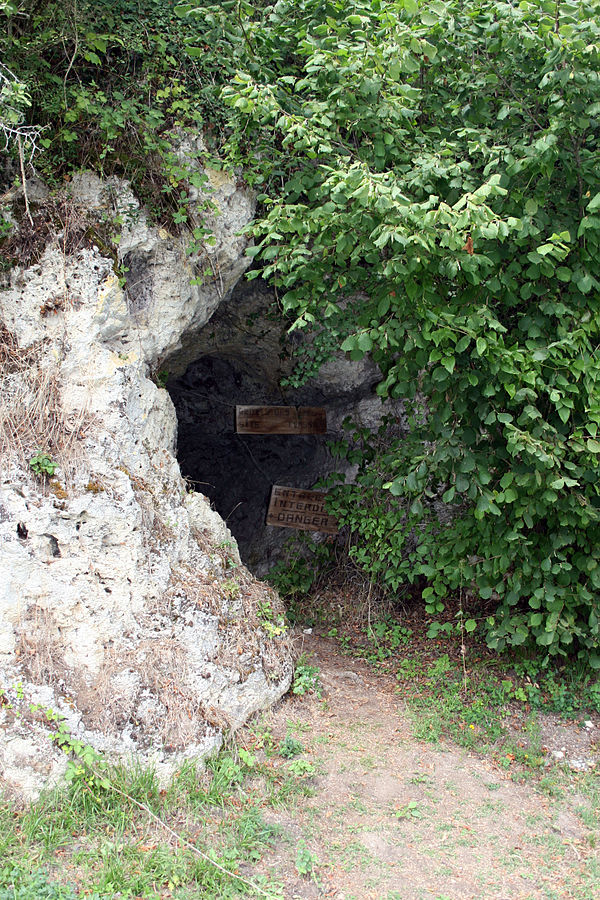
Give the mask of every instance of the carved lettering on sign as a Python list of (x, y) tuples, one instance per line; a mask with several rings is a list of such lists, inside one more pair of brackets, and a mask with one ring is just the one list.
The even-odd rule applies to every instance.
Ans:
[(236, 408), (236, 432), (251, 434), (325, 434), (327, 429), (325, 408), (316, 407), (260, 406), (238, 406)]
[(336, 534), (338, 530), (336, 519), (325, 510), (325, 502), (326, 492), (304, 490), (276, 485), (272, 488), (266, 523), (271, 525)]

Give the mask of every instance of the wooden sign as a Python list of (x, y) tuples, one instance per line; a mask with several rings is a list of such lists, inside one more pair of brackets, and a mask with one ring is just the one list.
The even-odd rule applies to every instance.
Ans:
[(326, 511), (324, 502), (327, 492), (303, 490), (276, 485), (272, 489), (266, 522), (269, 525), (336, 534), (338, 531), (336, 519)]
[(236, 432), (250, 434), (325, 434), (327, 429), (325, 408), (316, 407), (262, 406), (238, 406), (236, 408)]

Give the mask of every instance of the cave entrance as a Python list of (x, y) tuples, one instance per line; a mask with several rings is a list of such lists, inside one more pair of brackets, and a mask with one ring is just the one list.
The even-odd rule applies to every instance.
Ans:
[(332, 469), (324, 435), (268, 435), (236, 434), (235, 429), (235, 404), (260, 405), (294, 405), (297, 399), (289, 393), (282, 397), (282, 392), (261, 381), (260, 374), (245, 370), (240, 360), (215, 356), (203, 356), (190, 365), (183, 376), (169, 381), (168, 388), (176, 408), (178, 420), (178, 458), (182, 474), (201, 492), (209, 498), (237, 540), (242, 558), (250, 568), (263, 574), (276, 550), (290, 533), (280, 534), (281, 530), (264, 524), (272, 484), (309, 487), (323, 474)]
[[(260, 280), (239, 284), (229, 300), (222, 303), (208, 324), (198, 333), (189, 337), (177, 357), (164, 363), (173, 373), (166, 384), (178, 417), (178, 459), (182, 473), (196, 489), (206, 495), (236, 538), (243, 561), (256, 574), (262, 577), (276, 560), (285, 541), (295, 532), (289, 529), (264, 524), (272, 485), (276, 484), (305, 489), (313, 487), (318, 479), (341, 467), (328, 453), (328, 441), (343, 434), (342, 421), (349, 415), (369, 426), (377, 426), (382, 414), (381, 402), (373, 393), (380, 375), (371, 363), (351, 363), (342, 355), (323, 366), (318, 378), (298, 389), (282, 389), (280, 380), (290, 372), (291, 362), (285, 326), (271, 290)], [(235, 405), (323, 406), (327, 413), (327, 435), (269, 435), (237, 434), (235, 430)]]

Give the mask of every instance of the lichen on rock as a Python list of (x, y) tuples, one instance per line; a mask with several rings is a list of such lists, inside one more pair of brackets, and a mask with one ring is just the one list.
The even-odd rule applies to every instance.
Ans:
[[(280, 612), (278, 597), (245, 570), (227, 527), (202, 495), (188, 491), (175, 458), (177, 418), (170, 398), (150, 377), (162, 359), (178, 347), (184, 334), (203, 325), (245, 270), (244, 241), (237, 233), (252, 215), (252, 197), (227, 178), (217, 179), (211, 198), (222, 214), (212, 214), (214, 277), (195, 284), (199, 261), (189, 254), (186, 235), (171, 235), (151, 223), (126, 184), (82, 174), (71, 183), (69, 201), (73, 214), (96, 222), (118, 216), (120, 239), (112, 259), (91, 240), (67, 251), (59, 230), (33, 265), (13, 267), (0, 294), (0, 456), (0, 698), (0, 778), (8, 790), (29, 799), (64, 771), (64, 754), (51, 744), (52, 722), (30, 712), (30, 704), (62, 714), (74, 736), (115, 757), (144, 758), (166, 774), (185, 757), (200, 758), (218, 746), (224, 729), (237, 727), (255, 711), (277, 699), (289, 686), (291, 667), (286, 636), (269, 634), (262, 626), (259, 611), (266, 604)], [(40, 452), (58, 466), (52, 476), (32, 469), (28, 460)]]

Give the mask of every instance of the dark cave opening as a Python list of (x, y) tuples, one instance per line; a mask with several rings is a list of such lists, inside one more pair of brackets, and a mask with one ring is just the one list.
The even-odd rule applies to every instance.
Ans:
[[(326, 445), (327, 435), (269, 435), (237, 434), (235, 430), (235, 405), (285, 405), (306, 402), (306, 390), (301, 397), (288, 392), (284, 397), (277, 386), (263, 383), (259, 375), (248, 371), (235, 360), (216, 356), (203, 356), (190, 365), (183, 376), (169, 381), (168, 388), (176, 408), (178, 420), (178, 459), (182, 473), (196, 489), (206, 495), (227, 524), (238, 543), (243, 560), (251, 568), (263, 567), (290, 532), (266, 525), (265, 520), (271, 489), (274, 484), (303, 488), (311, 487), (320, 476), (330, 471), (333, 464)], [(310, 392), (316, 404), (322, 391)]]
[[(222, 302), (208, 323), (200, 331), (189, 336), (181, 351), (163, 365), (173, 373), (166, 383), (178, 417), (178, 459), (181, 471), (194, 487), (208, 497), (237, 540), (244, 563), (258, 576), (264, 576), (280, 554), (284, 542), (298, 532), (265, 523), (271, 488), (275, 484), (309, 490), (322, 477), (336, 470), (352, 476), (352, 467), (332, 458), (327, 443), (344, 435), (343, 420), (350, 416), (362, 425), (377, 429), (385, 409), (373, 390), (382, 375), (370, 361), (353, 362), (340, 353), (324, 365), (318, 375), (299, 389), (283, 388), (280, 383), (294, 369), (293, 344), (286, 332), (286, 326), (271, 289), (260, 280), (239, 283), (230, 298)], [(235, 428), (235, 405), (294, 406), (325, 407), (327, 418), (327, 434), (275, 435), (237, 434)]]

